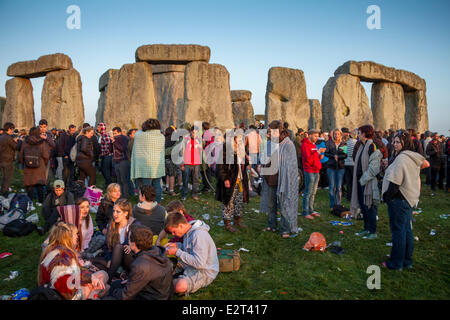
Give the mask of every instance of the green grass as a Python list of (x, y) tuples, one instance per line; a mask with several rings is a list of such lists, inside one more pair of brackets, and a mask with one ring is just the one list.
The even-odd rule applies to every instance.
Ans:
[[(212, 193), (201, 196), (198, 202), (188, 198), (185, 204), (189, 213), (195, 217), (203, 220), (202, 215), (206, 213), (210, 214), (210, 219), (205, 221), (211, 228), (210, 233), (218, 248), (236, 249), (245, 248), (250, 252), (240, 252), (243, 262), (239, 271), (231, 273), (220, 273), (212, 284), (189, 296), (175, 298), (185, 300), (251, 300), (256, 299), (269, 300), (330, 299), (383, 299), (387, 300), (400, 299), (450, 299), (449, 266), (449, 220), (443, 220), (438, 216), (450, 213), (450, 195), (438, 190), (433, 198), (428, 186), (423, 185), (419, 206), (423, 211), (413, 224), (413, 232), (420, 240), (414, 242), (414, 269), (400, 272), (381, 268), (381, 290), (368, 290), (366, 283), (369, 276), (366, 271), (370, 265), (381, 265), (391, 250), (385, 244), (391, 240), (386, 204), (381, 204), (379, 208), (378, 239), (369, 241), (357, 237), (353, 234), (363, 228), (363, 221), (356, 221), (353, 226), (344, 227), (332, 226), (330, 222), (338, 219), (328, 213), (328, 190), (319, 190), (316, 199), (316, 207), (323, 215), (312, 221), (299, 218), (299, 226), (304, 229), (297, 238), (283, 240), (278, 234), (260, 232), (266, 226), (267, 216), (262, 213), (256, 213), (253, 209), (259, 210), (259, 198), (251, 198), (250, 203), (244, 207), (244, 222), (249, 226), (248, 230), (233, 234), (226, 232), (223, 227), (217, 225), (221, 218), (221, 203), (215, 201)], [(0, 252), (12, 252), (12, 256), (0, 260), (0, 295), (9, 294), (21, 288), (33, 289), (36, 285), (38, 263), (41, 251), (41, 243), (46, 239), (35, 232), (28, 236), (20, 238), (10, 238), (0, 235)], [(339, 256), (327, 250), (323, 253), (302, 251), (303, 247), (312, 232), (321, 232), (329, 243), (340, 240), (346, 252)], [(14, 190), (21, 190), (21, 174), (17, 171), (13, 185)], [(3, 281), (13, 269), (21, 273), (15, 280)], [(176, 198), (164, 194), (163, 205)], [(103, 187), (103, 178), (98, 174), (99, 186)], [(429, 235), (431, 228), (436, 230), (436, 236)], [(131, 202), (136, 203), (138, 198), (134, 197)], [(41, 215), (39, 225), (44, 225)], [(301, 213), (301, 198), (298, 205)], [(227, 243), (234, 243), (226, 247)]]

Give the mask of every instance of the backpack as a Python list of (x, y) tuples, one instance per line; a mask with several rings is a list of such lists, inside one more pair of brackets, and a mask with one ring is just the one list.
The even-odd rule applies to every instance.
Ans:
[(74, 162), (76, 161), (77, 153), (78, 141), (79, 143), (78, 137), (82, 134), (80, 134), (75, 138), (75, 142), (70, 151), (69, 157), (72, 162)]
[(326, 248), (326, 242), (325, 238), (321, 233), (317, 232), (313, 232), (310, 237), (308, 241), (305, 245), (303, 249), (303, 250), (308, 251), (319, 251), (324, 252)]
[(27, 194), (16, 194), (12, 199), (10, 203), (10, 210), (17, 208), (19, 208), (26, 214), (24, 215), (28, 214), (33, 203), (32, 201)]
[(64, 300), (62, 296), (54, 289), (48, 287), (48, 283), (43, 285), (39, 286), (33, 290), (32, 290), (28, 299), (29, 300)]
[(75, 200), (76, 199), (83, 197), (86, 189), (84, 182), (80, 181), (75, 181), (69, 186), (69, 190), (73, 195)]
[(12, 237), (20, 237), (25, 236), (37, 229), (36, 225), (22, 218), (21, 218), (14, 220), (5, 225), (3, 229), (3, 233), (5, 236)]
[(351, 213), (349, 209), (341, 205), (337, 205), (333, 207), (331, 213), (336, 216), (342, 218), (343, 218), (351, 216)]
[(240, 268), (241, 260), (239, 252), (240, 251), (234, 250), (218, 249), (219, 269), (220, 272), (229, 272), (238, 271)]
[(3, 231), (6, 225), (7, 225), (11, 222), (18, 219), (24, 219), (25, 217), (25, 213), (19, 208), (15, 208), (5, 213), (1, 216), (0, 217), (0, 231)]
[(24, 165), (28, 168), (39, 168), (40, 166), (40, 159), (42, 155), (42, 151), (40, 145), (31, 145), (23, 149)]

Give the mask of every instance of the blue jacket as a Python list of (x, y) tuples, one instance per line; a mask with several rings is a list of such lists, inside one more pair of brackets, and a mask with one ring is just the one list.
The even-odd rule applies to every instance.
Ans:
[[(319, 139), (318, 141), (317, 139), (316, 145), (318, 149), (322, 148), (326, 148), (326, 144), (325, 140), (321, 139)], [(324, 155), (324, 157), (319, 161), (323, 164), (327, 162), (328, 162), (329, 158)], [(320, 153), (320, 155), (324, 154), (325, 153)]]

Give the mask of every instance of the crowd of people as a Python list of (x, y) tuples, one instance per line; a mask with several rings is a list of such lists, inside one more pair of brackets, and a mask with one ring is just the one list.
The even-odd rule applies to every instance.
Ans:
[[(214, 192), (216, 200), (222, 202), (222, 216), (225, 230), (232, 233), (249, 228), (243, 223), (243, 208), (257, 188), (255, 181), (260, 180), (261, 211), (268, 213), (267, 225), (263, 231), (278, 232), (283, 239), (296, 237), (299, 231), (298, 214), (300, 196), (302, 200), (301, 218), (312, 220), (321, 215), (314, 207), (318, 187), (328, 189), (330, 212), (343, 205), (343, 197), (349, 202), (352, 219), (364, 220), (364, 229), (356, 234), (366, 240), (377, 239), (377, 212), (381, 201), (387, 204), (393, 245), (390, 257), (383, 265), (390, 269), (412, 268), (413, 239), (411, 225), (412, 210), (418, 204), (420, 193), (420, 173), (426, 173), (426, 183), (433, 190), (446, 188), (450, 193), (450, 139), (431, 132), (420, 134), (411, 129), (376, 131), (370, 124), (356, 128), (337, 128), (329, 133), (312, 128), (307, 131), (300, 129), (294, 135), (287, 122), (276, 120), (264, 125), (239, 126), (224, 132), (204, 121), (201, 126), (169, 127), (164, 130), (157, 119), (147, 119), (141, 127), (126, 131), (116, 126), (109, 131), (105, 123), (99, 123), (95, 129), (86, 122), (81, 128), (71, 125), (65, 130), (49, 129), (45, 119), (27, 132), (15, 130), (14, 124), (5, 122), (0, 137), (1, 194), (7, 197), (16, 167), (23, 173), (23, 185), (28, 196), (43, 206), (41, 212), (45, 222), (38, 232), (49, 235), (43, 246), (38, 278), (39, 285), (53, 288), (65, 299), (169, 299), (174, 293), (190, 294), (212, 283), (219, 272), (217, 250), (206, 223), (191, 216), (184, 205), (191, 189), (192, 200), (197, 201), (201, 193)], [(105, 179), (104, 194), (93, 221), (90, 214), (90, 201), (76, 192), (78, 187), (96, 187), (98, 170)], [(161, 205), (163, 192), (181, 199), (170, 202), (166, 207)], [(134, 207), (128, 199), (136, 194), (140, 202)], [(281, 216), (278, 227), (278, 212)]]

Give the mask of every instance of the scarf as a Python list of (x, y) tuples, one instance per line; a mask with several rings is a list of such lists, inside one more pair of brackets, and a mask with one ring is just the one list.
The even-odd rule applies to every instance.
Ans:
[[(351, 202), (351, 212), (353, 217), (355, 217), (358, 209), (361, 207), (358, 200), (357, 175), (357, 165), (361, 157), (361, 164), (363, 173), (368, 169), (369, 163), (369, 156), (368, 151), (374, 140), (368, 139), (364, 145), (360, 145), (357, 152), (355, 159), (355, 167), (353, 173), (353, 184)], [(372, 184), (369, 183), (365, 185), (364, 192), (364, 204), (370, 208), (373, 202), (373, 191)]]

